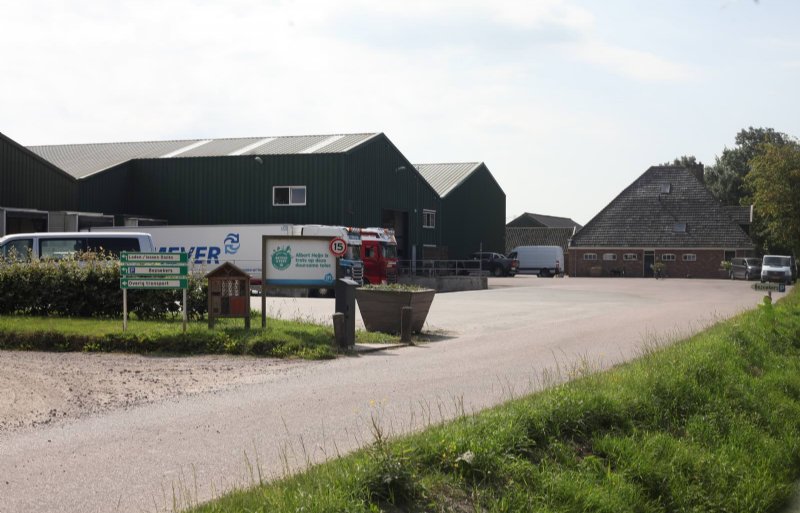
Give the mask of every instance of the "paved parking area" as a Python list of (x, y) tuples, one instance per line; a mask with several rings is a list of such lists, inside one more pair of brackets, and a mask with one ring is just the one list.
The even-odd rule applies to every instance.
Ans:
[[(606, 315), (612, 320), (617, 316), (621, 321), (626, 307), (635, 305), (639, 308), (674, 303), (692, 303), (699, 313), (708, 313), (711, 319), (716, 311), (756, 304), (764, 294), (751, 290), (752, 282), (717, 280), (609, 278), (542, 278), (526, 275), (504, 278), (489, 278), (489, 290), (437, 294), (433, 303), (424, 330), (428, 332), (458, 336), (490, 333), (519, 326), (534, 325), (543, 321), (554, 321), (566, 323), (582, 318)], [(329, 298), (282, 298), (268, 297), (267, 302), (268, 318), (303, 319), (331, 325), (336, 301)], [(260, 298), (252, 298), (252, 308), (260, 310)], [(360, 312), (357, 312), (356, 326), (363, 328)]]

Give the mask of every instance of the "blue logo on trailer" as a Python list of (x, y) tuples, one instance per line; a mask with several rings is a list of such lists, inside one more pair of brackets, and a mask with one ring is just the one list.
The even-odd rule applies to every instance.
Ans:
[(240, 248), (239, 235), (238, 233), (229, 233), (224, 240), (224, 248), (226, 254), (236, 254)]

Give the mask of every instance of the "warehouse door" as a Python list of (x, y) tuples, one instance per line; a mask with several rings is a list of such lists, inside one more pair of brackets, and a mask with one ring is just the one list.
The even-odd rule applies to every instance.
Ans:
[(386, 228), (390, 228), (394, 230), (397, 243), (399, 260), (411, 260), (411, 254), (408, 233), (408, 212), (396, 210), (382, 209), (382, 222), (381, 227)]

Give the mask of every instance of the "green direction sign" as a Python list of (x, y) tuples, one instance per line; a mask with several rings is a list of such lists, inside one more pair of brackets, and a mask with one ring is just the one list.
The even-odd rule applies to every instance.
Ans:
[(157, 252), (121, 252), (120, 257), (120, 261), (123, 263), (141, 263), (152, 264), (156, 263), (173, 264), (188, 264), (188, 254), (184, 252), (177, 253)]
[(142, 277), (140, 276), (158, 277), (162, 276), (166, 277), (175, 276), (188, 276), (188, 267), (184, 265), (157, 265), (138, 264), (134, 265), (121, 265), (120, 272), (123, 277), (133, 276)]
[(765, 283), (754, 283), (752, 286), (753, 290), (760, 291), (770, 291), (785, 292), (785, 283), (775, 283), (767, 282)]
[(186, 278), (165, 279), (155, 278), (132, 278), (124, 277), (120, 279), (120, 289), (188, 289), (188, 279)]

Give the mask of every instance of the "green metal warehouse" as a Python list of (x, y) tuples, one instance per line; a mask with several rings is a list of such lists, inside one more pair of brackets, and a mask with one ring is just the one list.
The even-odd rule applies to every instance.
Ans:
[[(486, 250), (503, 250), (505, 196), (484, 165), (448, 194), (456, 198), (463, 189), (464, 199), (451, 202), (460, 213), (447, 213), (448, 195), (442, 196), (420, 173), (383, 133), (356, 134), (63, 145), (23, 147), (3, 136), (0, 157), (0, 207), (28, 208), (50, 211), (51, 221), (47, 228), (75, 229), (112, 223), (143, 226), (149, 224), (324, 224), (350, 226), (382, 226), (396, 229), (400, 259), (461, 258), (467, 250), (476, 251), (481, 240)], [(471, 230), (464, 230), (455, 223), (448, 227), (448, 218), (459, 219), (471, 210), (484, 213)], [(75, 215), (55, 224), (56, 210)], [(0, 234), (26, 230), (4, 228)]]

